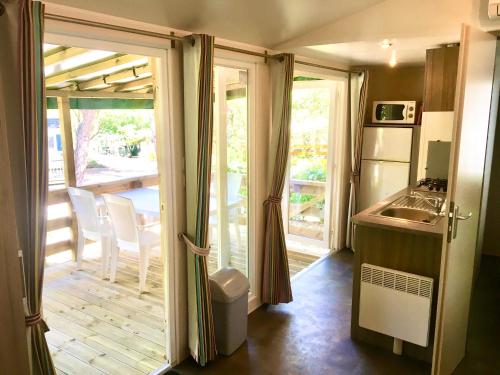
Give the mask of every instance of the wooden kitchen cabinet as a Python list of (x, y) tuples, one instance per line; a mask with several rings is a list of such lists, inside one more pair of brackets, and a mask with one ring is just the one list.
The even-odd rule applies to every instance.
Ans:
[(423, 111), (429, 112), (442, 111), (454, 111), (454, 106), (455, 92), (457, 75), (459, 46), (453, 46), (451, 47), (445, 47), (434, 49), (428, 49), (426, 53), (425, 78), (423, 105)]

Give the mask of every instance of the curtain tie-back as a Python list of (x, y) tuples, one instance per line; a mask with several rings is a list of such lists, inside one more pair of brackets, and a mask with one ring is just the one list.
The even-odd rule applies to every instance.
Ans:
[(33, 315), (25, 316), (25, 326), (28, 327), (34, 326), (42, 322), (42, 317), (40, 312), (34, 314)]
[(354, 183), (354, 182), (360, 175), (360, 171), (358, 170), (354, 171), (352, 171), (350, 178), (350, 182), (353, 183)]
[(209, 246), (204, 248), (196, 246), (184, 233), (179, 233), (178, 236), (179, 239), (184, 241), (184, 242), (190, 251), (191, 250), (194, 254), (205, 257), (209, 255), (210, 251), (210, 247)]
[(265, 205), (270, 204), (280, 205), (281, 203), (282, 197), (278, 196), (274, 196), (270, 195), (266, 201), (264, 203)]

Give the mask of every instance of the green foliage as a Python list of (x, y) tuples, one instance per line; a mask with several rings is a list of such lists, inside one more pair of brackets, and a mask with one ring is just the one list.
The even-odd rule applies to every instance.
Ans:
[(129, 157), (133, 157), (138, 156), (141, 150), (140, 143), (152, 136), (153, 130), (152, 120), (146, 116), (139, 112), (131, 111), (102, 111), (98, 119), (99, 127), (98, 134), (107, 134), (119, 136), (124, 145)]
[(295, 192), (291, 192), (290, 194), (289, 201), (290, 203), (295, 204), (302, 204), (311, 201), (314, 197), (314, 195), (310, 194), (306, 194)]
[(322, 159), (318, 160), (314, 159), (310, 159), (295, 164), (297, 165), (292, 166), (292, 178), (300, 180), (315, 181), (326, 182), (326, 160)]
[(105, 168), (106, 166), (101, 164), (95, 160), (90, 160), (87, 164), (86, 168)]
[(326, 182), (326, 176), (328, 141), (328, 133), (330, 118), (330, 89), (325, 87), (304, 87), (298, 86), (293, 89), (292, 106), (291, 144), (290, 151), (291, 175), (292, 179)]
[(130, 157), (137, 157), (139, 154), (141, 150), (140, 145), (138, 144), (129, 144), (131, 145), (126, 145), (126, 148), (128, 152)]
[(291, 173), (292, 179), (314, 181), (326, 182), (326, 166), (327, 162), (326, 158), (292, 158), (291, 163)]
[[(294, 89), (292, 96), (292, 104), (293, 122), (304, 125), (311, 122), (315, 119), (323, 119), (329, 121), (330, 97), (329, 89), (316, 88), (314, 89)], [(301, 126), (304, 131), (307, 131), (307, 127)]]
[(227, 108), (226, 121), (227, 126), (226, 130), (227, 140), (227, 154), (228, 172), (247, 174), (247, 142), (248, 138), (247, 131), (247, 97), (234, 99), (226, 101)]

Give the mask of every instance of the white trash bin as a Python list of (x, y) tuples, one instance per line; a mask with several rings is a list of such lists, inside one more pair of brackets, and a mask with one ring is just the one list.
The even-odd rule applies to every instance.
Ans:
[(215, 333), (217, 349), (218, 353), (228, 356), (234, 352), (245, 342), (247, 334), (248, 306), (249, 281), (241, 272), (233, 268), (223, 268), (210, 276), (210, 285), (211, 291)]

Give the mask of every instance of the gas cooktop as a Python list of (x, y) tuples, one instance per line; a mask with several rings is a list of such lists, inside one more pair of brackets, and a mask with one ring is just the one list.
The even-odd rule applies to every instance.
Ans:
[(438, 191), (446, 192), (447, 190), (447, 179), (435, 178), (427, 178), (420, 180), (417, 185), (417, 187), (423, 190), (436, 191), (440, 192)]

